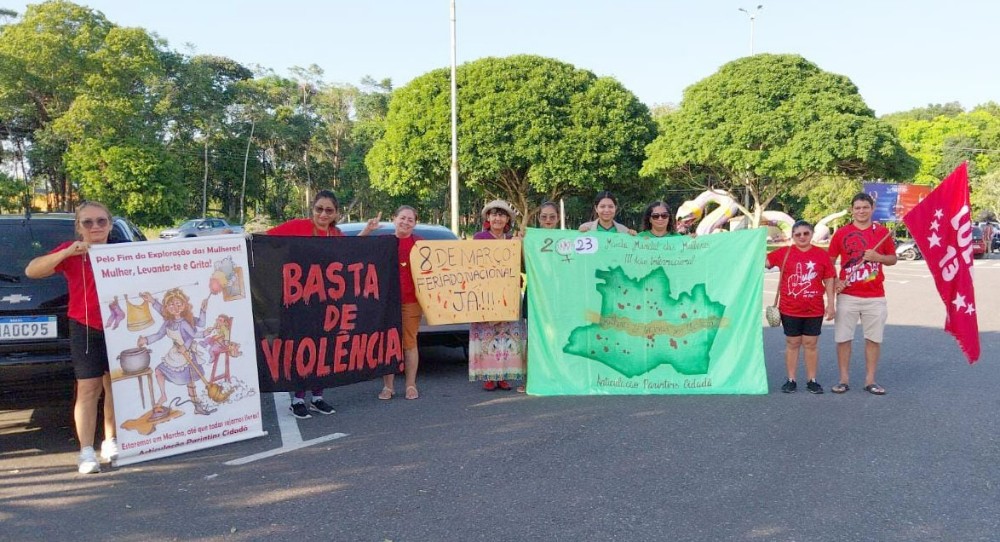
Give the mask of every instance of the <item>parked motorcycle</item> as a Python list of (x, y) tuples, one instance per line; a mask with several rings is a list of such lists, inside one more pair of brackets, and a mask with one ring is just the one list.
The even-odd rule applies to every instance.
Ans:
[(914, 241), (907, 241), (899, 244), (896, 248), (896, 254), (898, 259), (903, 260), (910, 261), (922, 259), (922, 255), (919, 249), (916, 245)]

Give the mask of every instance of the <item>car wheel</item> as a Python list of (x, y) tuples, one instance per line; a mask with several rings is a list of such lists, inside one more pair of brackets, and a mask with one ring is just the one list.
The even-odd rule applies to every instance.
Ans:
[(916, 250), (913, 248), (908, 248), (900, 253), (900, 259), (907, 261), (911, 261), (916, 260), (918, 256)]

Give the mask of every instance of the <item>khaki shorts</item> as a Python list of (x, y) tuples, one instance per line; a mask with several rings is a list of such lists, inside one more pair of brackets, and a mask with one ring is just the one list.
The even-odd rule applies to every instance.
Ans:
[(840, 294), (837, 297), (836, 308), (835, 332), (834, 338), (836, 343), (848, 342), (853, 340), (856, 327), (859, 320), (861, 321), (865, 339), (880, 344), (883, 340), (883, 333), (888, 315), (886, 297), (866, 298)]
[(404, 350), (409, 350), (417, 347), (417, 333), (419, 328), (422, 315), (422, 311), (419, 303), (404, 303), (402, 306), (402, 344)]

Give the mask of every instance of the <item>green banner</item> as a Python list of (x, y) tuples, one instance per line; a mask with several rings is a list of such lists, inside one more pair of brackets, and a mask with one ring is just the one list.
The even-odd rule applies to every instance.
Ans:
[(755, 229), (696, 237), (645, 238), (613, 233), (529, 229), (523, 243), (528, 277), (528, 393), (536, 395), (649, 394), (767, 394), (761, 313), (766, 229)]

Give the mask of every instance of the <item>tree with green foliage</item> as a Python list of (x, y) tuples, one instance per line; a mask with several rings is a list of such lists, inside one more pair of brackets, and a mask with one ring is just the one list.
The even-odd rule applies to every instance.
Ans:
[(243, 117), (233, 113), (237, 103), (243, 100), (242, 83), (253, 78), (253, 73), (239, 63), (226, 57), (211, 55), (196, 55), (191, 57), (172, 55), (167, 63), (169, 76), (169, 103), (167, 111), (169, 136), (167, 146), (170, 153), (182, 164), (185, 189), (189, 194), (199, 194), (199, 198), (188, 198), (185, 211), (186, 216), (204, 215), (215, 205), (215, 209), (230, 217), (237, 217), (242, 193), (242, 151), (249, 133), (249, 126)]
[(776, 196), (789, 192), (794, 187), (827, 175), (856, 179), (860, 178), (907, 179), (915, 172), (916, 165), (900, 145), (892, 127), (877, 119), (861, 97), (856, 86), (846, 77), (825, 71), (798, 55), (759, 54), (729, 62), (712, 75), (687, 88), (678, 110), (663, 117), (660, 136), (647, 148), (648, 158), (642, 169), (643, 174), (660, 176), (669, 182), (686, 182), (738, 192), (748, 191), (753, 200), (753, 210), (743, 209), (758, 224), (762, 213)]
[(164, 144), (165, 72), (160, 45), (143, 29), (112, 26), (105, 36), (104, 45), (92, 55), (89, 76), (64, 114), (51, 122), (51, 132), (68, 144), (62, 160), (69, 176), (78, 184), (80, 193), (88, 198), (97, 199), (145, 224), (167, 224), (189, 198), (189, 192), (183, 189), (179, 164), (166, 151)]
[[(528, 55), (499, 58), (483, 58), (457, 67), (459, 158), (461, 183), (483, 198), (501, 197), (511, 201), (520, 212), (530, 215), (542, 200), (637, 184), (645, 147), (655, 135), (655, 126), (645, 105), (613, 78), (603, 77), (556, 60)], [(450, 71), (441, 68), (419, 77), (393, 93), (385, 123), (385, 131), (366, 158), (373, 186), (394, 195), (411, 194), (422, 200), (436, 199), (443, 208), (448, 191), (451, 159), (450, 138)]]
[(924, 107), (916, 108), (902, 112), (897, 112), (884, 115), (879, 119), (897, 128), (901, 121), (920, 120), (926, 120), (930, 121), (942, 116), (947, 117), (956, 117), (966, 112), (959, 102), (949, 102), (944, 104), (930, 104)]
[(71, 203), (74, 190), (67, 178), (62, 158), (69, 142), (51, 131), (53, 122), (67, 112), (92, 73), (96, 55), (105, 47), (105, 39), (113, 25), (98, 12), (64, 1), (57, 0), (29, 6), (19, 21), (0, 26), (0, 117), (12, 141), (24, 143), (32, 175), (45, 177), (58, 205), (64, 207)]
[(987, 219), (991, 216), (994, 221), (1000, 214), (1000, 168), (997, 168), (975, 180), (972, 184), (970, 198), (971, 205), (976, 212), (977, 216), (984, 217), (979, 219)]
[(905, 114), (898, 114), (894, 118), (902, 145), (919, 161), (919, 168), (914, 177), (914, 182), (920, 184), (935, 185), (963, 161), (969, 161), (970, 179), (975, 180), (978, 176), (1000, 167), (1000, 112), (995, 104), (986, 104), (970, 111), (951, 115), (941, 115), (929, 119), (919, 113), (911, 117)]

